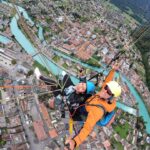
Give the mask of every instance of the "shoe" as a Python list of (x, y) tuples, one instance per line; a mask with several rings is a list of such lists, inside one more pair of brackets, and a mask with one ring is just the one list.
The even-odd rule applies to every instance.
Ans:
[(60, 73), (58, 77), (60, 81), (62, 81), (64, 77), (67, 73), (64, 71), (62, 71), (61, 74)]
[(36, 67), (34, 71), (34, 73), (37, 79), (39, 80), (41, 75), (40, 70), (39, 72), (39, 68)]
[(62, 71), (62, 75), (63, 77), (67, 74), (66, 73), (65, 71)]

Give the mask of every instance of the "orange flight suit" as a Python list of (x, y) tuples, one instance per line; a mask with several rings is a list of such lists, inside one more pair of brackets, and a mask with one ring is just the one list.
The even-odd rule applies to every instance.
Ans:
[[(85, 108), (88, 113), (87, 119), (86, 120), (83, 126), (78, 135), (75, 136), (74, 139), (76, 143), (76, 147), (78, 147), (87, 137), (93, 129), (97, 122), (101, 119), (102, 119), (104, 113), (103, 110), (96, 106), (93, 106), (85, 105)], [(101, 105), (105, 108), (106, 112), (110, 112), (114, 110), (116, 106), (116, 102), (115, 98), (111, 104), (109, 104), (104, 100), (101, 99), (97, 96), (93, 95), (93, 96), (86, 100), (86, 103), (90, 104), (94, 104), (96, 105), (100, 104)], [(106, 83), (110, 81), (112, 81), (112, 80), (114, 76), (115, 72), (113, 69), (109, 74), (105, 80), (105, 81), (102, 86), (102, 88), (105, 87)], [(100, 93), (98, 92), (96, 95), (97, 95)]]

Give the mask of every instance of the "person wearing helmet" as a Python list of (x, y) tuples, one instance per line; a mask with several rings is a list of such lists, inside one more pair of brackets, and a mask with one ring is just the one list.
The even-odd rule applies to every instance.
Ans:
[(112, 81), (116, 70), (112, 69), (106, 79), (102, 86), (102, 89), (97, 93), (91, 97), (86, 100), (85, 103), (86, 118), (83, 126), (78, 134), (73, 137), (69, 137), (65, 142), (65, 144), (69, 144), (69, 149), (72, 150), (74, 150), (76, 146), (77, 147), (84, 141), (94, 128), (95, 125), (101, 121), (104, 116), (106, 112), (109, 113), (110, 113), (114, 110), (116, 106), (116, 102), (117, 98), (121, 95), (121, 87), (116, 81)]
[(108, 88), (114, 97), (119, 97), (121, 94), (121, 86), (115, 81), (111, 81), (107, 83), (106, 84), (106, 85), (105, 89)]
[(80, 93), (93, 94), (95, 90), (95, 86), (93, 82), (87, 81), (85, 83), (83, 82), (78, 83), (74, 88), (77, 94), (78, 93), (79, 94)]
[(110, 103), (112, 102), (110, 101), (114, 99), (112, 98), (116, 98), (120, 96), (121, 92), (121, 86), (115, 81), (110, 81), (106, 83), (106, 84), (98, 94), (102, 99), (104, 99)]
[[(74, 85), (69, 75), (64, 71), (62, 71), (62, 76), (60, 81), (59, 79), (59, 84), (52, 80), (41, 75), (41, 74), (38, 68), (36, 68), (34, 72), (37, 79), (39, 80), (39, 79), (43, 81), (46, 85), (50, 85), (51, 86), (51, 90), (53, 93), (54, 97), (50, 99), (48, 103), (45, 104), (52, 109), (58, 109), (62, 111), (62, 116), (65, 117), (64, 114), (65, 114), (64, 109), (65, 104), (64, 103), (63, 97), (65, 97), (67, 105), (69, 106), (69, 110), (70, 112), (74, 112), (74, 109), (80, 105), (85, 102), (86, 98), (87, 99), (95, 93), (95, 86), (93, 82), (89, 81), (82, 82), (82, 81), (76, 85)], [(78, 109), (75, 114), (73, 118), (75, 120), (82, 120), (80, 116), (81, 111), (82, 110)], [(60, 85), (62, 85), (63, 89), (61, 89)]]

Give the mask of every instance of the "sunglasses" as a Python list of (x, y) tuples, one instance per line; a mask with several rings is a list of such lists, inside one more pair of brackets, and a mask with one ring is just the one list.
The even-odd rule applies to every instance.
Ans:
[(108, 86), (106, 85), (104, 88), (107, 92), (108, 95), (113, 96), (115, 95), (110, 91), (110, 90)]

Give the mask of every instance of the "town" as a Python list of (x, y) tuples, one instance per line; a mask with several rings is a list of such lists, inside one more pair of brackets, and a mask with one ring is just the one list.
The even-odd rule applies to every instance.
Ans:
[[(104, 149), (108, 150), (115, 149), (123, 150), (132, 149), (144, 149), (149, 150), (150, 138), (150, 133), (146, 132), (145, 122), (139, 112), (138, 103), (135, 97), (129, 88), (127, 83), (122, 81), (125, 75), (142, 99), (149, 113), (150, 103), (149, 99), (150, 93), (146, 85), (144, 76), (145, 72), (142, 62), (141, 54), (137, 51), (136, 47), (131, 44), (133, 40), (130, 34), (138, 25), (136, 21), (125, 14), (122, 14), (119, 9), (106, 2), (97, 0), (86, 2), (78, 0), (72, 1), (53, 1), (43, 0), (39, 1), (29, 0), (26, 2), (22, 0), (17, 1), (10, 1), (6, 3), (5, 1), (0, 1), (0, 91), (0, 148), (3, 150), (42, 150), (59, 150), (63, 149), (64, 145), (65, 136), (69, 134), (68, 118), (62, 119), (60, 110), (52, 110), (45, 105), (53, 95), (49, 87), (45, 85), (40, 81), (36, 80), (34, 73), (35, 67), (39, 67), (43, 74), (50, 78), (55, 78), (48, 60), (62, 69), (74, 76), (77, 77), (79, 69), (84, 68), (86, 76), (96, 72), (91, 69), (93, 67), (100, 67), (104, 69), (109, 69), (114, 65), (112, 64), (107, 68), (106, 67), (119, 51), (126, 51), (117, 61), (119, 68), (120, 76), (116, 79), (120, 81), (123, 91), (119, 101), (123, 104), (132, 109), (135, 113), (126, 112), (117, 107), (115, 120), (110, 127), (97, 127), (96, 134), (91, 134), (83, 144), (78, 149)], [(17, 38), (17, 34), (20, 30), (31, 45), (31, 48), (21, 37)], [(82, 124), (75, 123), (75, 128), (79, 130)], [(18, 28), (17, 32), (13, 28), (15, 21)], [(101, 79), (98, 86), (102, 85), (103, 79)], [(30, 49), (33, 47), (36, 48), (34, 52)], [(40, 34), (42, 28), (42, 37)]]

